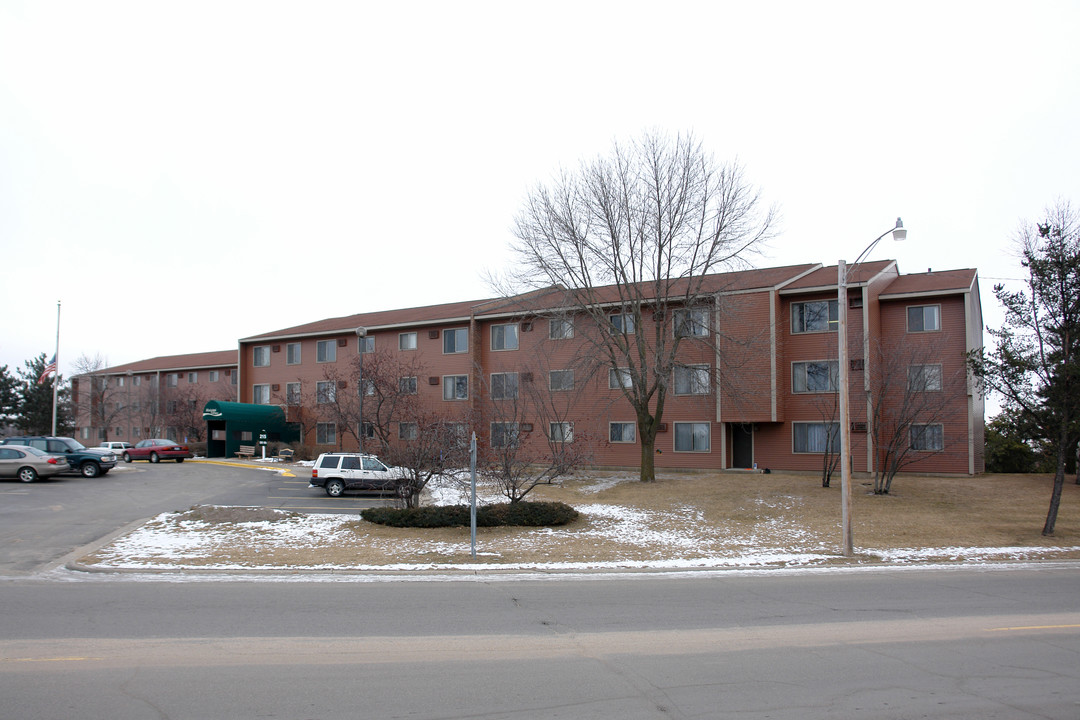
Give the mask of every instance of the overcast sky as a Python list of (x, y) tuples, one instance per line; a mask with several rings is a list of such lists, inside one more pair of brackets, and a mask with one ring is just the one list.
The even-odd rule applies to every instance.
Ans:
[(328, 317), (489, 297), (483, 271), (506, 268), (513, 220), (531, 186), (646, 130), (693, 131), (721, 161), (739, 160), (748, 179), (783, 213), (781, 232), (760, 265), (850, 261), (901, 215), (910, 233), (902, 245), (883, 240), (872, 257), (898, 259), (901, 272), (978, 267), (987, 323), (1001, 323), (991, 285), (1021, 275), (1011, 241), (1021, 220), (1037, 220), (1059, 197), (1080, 204), (1080, 3), (1073, 2), (429, 2), (44, 2), (0, 0), (0, 239), (4, 252), (1, 362), (13, 370), (55, 346), (57, 302), (62, 301), (60, 367), (69, 376), (77, 356), (101, 354), (111, 366), (154, 356), (235, 348), (238, 338)]

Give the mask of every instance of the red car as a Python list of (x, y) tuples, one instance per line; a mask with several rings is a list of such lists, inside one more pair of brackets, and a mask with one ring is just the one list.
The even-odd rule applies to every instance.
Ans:
[(129, 463), (138, 460), (148, 460), (152, 463), (156, 463), (162, 460), (174, 460), (179, 463), (194, 456), (188, 447), (167, 439), (147, 439), (139, 442), (133, 447), (125, 450), (122, 456), (124, 461)]

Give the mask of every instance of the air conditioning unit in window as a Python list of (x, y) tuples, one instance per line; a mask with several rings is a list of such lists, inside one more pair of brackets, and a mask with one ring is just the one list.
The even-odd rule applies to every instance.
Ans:
[(437, 376), (431, 376), (428, 381), (430, 385), (434, 386), (439, 385), (441, 379)]
[(521, 328), (522, 332), (531, 332), (533, 329), (533, 323), (530, 321), (526, 321), (521, 323)]
[(667, 423), (660, 423), (657, 428), (657, 432), (660, 433), (666, 432), (668, 431), (668, 427)]
[(860, 371), (864, 370), (865, 362), (863, 358), (855, 358), (850, 360), (850, 369), (856, 371)]
[(278, 345), (273, 345), (272, 348), (272, 352), (274, 353), (278, 353), (281, 351), (281, 347), (278, 343)]
[(433, 329), (435, 330), (430, 330), (428, 331), (428, 335), (429, 339), (438, 339), (439, 335), (439, 330), (437, 329)]
[(346, 347), (347, 345), (347, 338), (338, 338), (337, 341), (337, 346), (340, 347)]
[(278, 384), (272, 384), (272, 391), (279, 391), (280, 389), (280, 385)]
[(869, 430), (866, 422), (851, 422), (851, 431), (858, 433), (865, 433)]
[(344, 380), (339, 380), (337, 384), (338, 385), (338, 389), (346, 389), (348, 383)]
[(519, 432), (533, 432), (533, 423), (521, 423), (519, 426)]

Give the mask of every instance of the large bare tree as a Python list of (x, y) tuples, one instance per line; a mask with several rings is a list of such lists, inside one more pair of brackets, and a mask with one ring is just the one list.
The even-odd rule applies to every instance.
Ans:
[(641, 481), (655, 482), (654, 449), (680, 344), (698, 333), (675, 332), (676, 309), (705, 315), (693, 315), (712, 329), (716, 305), (706, 281), (709, 275), (746, 266), (748, 257), (772, 236), (776, 211), (763, 207), (758, 191), (746, 182), (739, 164), (719, 164), (692, 133), (670, 136), (654, 130), (629, 143), (614, 145), (610, 153), (585, 162), (574, 172), (566, 171), (530, 192), (515, 224), (517, 266), (510, 279), (517, 287), (559, 287), (564, 293), (567, 316), (580, 321), (575, 333), (591, 346), (592, 354), (620, 379), (618, 385), (635, 412), (641, 451)]
[(91, 427), (100, 432), (102, 440), (108, 440), (110, 432), (120, 419), (125, 416), (126, 388), (120, 387), (118, 378), (104, 374), (108, 364), (105, 358), (99, 354), (92, 356), (83, 353), (74, 362), (75, 375), (79, 380), (79, 405), (86, 408)]

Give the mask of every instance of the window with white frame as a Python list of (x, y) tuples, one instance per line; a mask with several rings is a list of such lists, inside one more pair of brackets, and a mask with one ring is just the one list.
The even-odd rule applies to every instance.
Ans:
[(632, 387), (632, 380), (630, 372), (628, 368), (609, 368), (609, 389), (626, 389)]
[(406, 395), (416, 395), (418, 390), (417, 377), (413, 376), (409, 377), (403, 377), (399, 378), (399, 394)]
[(491, 423), (491, 446), (494, 448), (502, 448), (515, 447), (519, 441), (519, 427), (518, 423)]
[(286, 365), (296, 365), (302, 363), (301, 343), (298, 342), (294, 343), (288, 343), (286, 346)]
[(253, 397), (253, 404), (270, 404), (270, 384), (255, 384), (253, 387), (252, 399)]
[(443, 399), (448, 401), (453, 400), (464, 400), (468, 399), (468, 375), (450, 375), (442, 377), (443, 391)]
[(792, 426), (793, 438), (793, 452), (799, 454), (822, 454), (827, 451), (831, 453), (840, 453), (839, 423), (813, 422), (794, 422)]
[(468, 332), (467, 328), (443, 330), (443, 350), (444, 354), (456, 354), (468, 352)]
[(674, 449), (678, 452), (710, 452), (711, 446), (711, 428), (709, 422), (674, 422)]
[(915, 365), (909, 366), (908, 373), (908, 384), (909, 390), (916, 392), (925, 392), (938, 391), (942, 390), (942, 366), (939, 364), (928, 364), (924, 365)]
[(358, 385), (358, 395), (362, 395), (366, 397), (370, 397), (376, 395), (376, 385), (375, 381), (368, 378), (362, 378), (360, 383)]
[(574, 369), (564, 369), (562, 370), (553, 370), (549, 372), (549, 388), (551, 392), (570, 391), (574, 389), (575, 382)]
[(570, 339), (574, 337), (574, 324), (572, 319), (568, 318), (554, 318), (549, 320), (549, 339), (556, 340)]
[(178, 383), (178, 373), (167, 373), (166, 376), (166, 386), (172, 388), (177, 387)]
[(190, 384), (194, 384), (198, 382), (198, 372), (187, 372), (187, 382)]
[(165, 404), (166, 414), (171, 415), (175, 414), (177, 410), (177, 400), (167, 400)]
[(140, 386), (142, 383), (142, 377), (140, 376), (134, 376), (133, 379), (133, 385), (136, 386)]
[(399, 350), (406, 351), (417, 350), (417, 332), (407, 332), (405, 333), (399, 333)]
[(511, 350), (518, 350), (518, 328), (517, 324), (503, 324), (491, 326), (491, 349), (494, 351)]
[(516, 399), (518, 396), (518, 373), (495, 373), (491, 375), (491, 395), (493, 399)]
[(286, 384), (286, 404), (290, 406), (297, 406), (301, 405), (301, 382), (292, 382)]
[(551, 442), (564, 443), (569, 443), (573, 441), (573, 422), (549, 422), (549, 428), (548, 437)]
[(209, 381), (212, 383), (218, 382), (220, 378), (220, 373), (216, 370), (210, 370), (209, 373)]
[(612, 326), (616, 332), (627, 334), (635, 334), (635, 319), (632, 314), (622, 313), (609, 316)]
[(839, 367), (837, 361), (808, 361), (792, 363), (792, 393), (818, 393), (837, 392), (839, 387), (838, 376)]
[(316, 402), (319, 404), (331, 404), (335, 402), (337, 385), (336, 381), (318, 381), (316, 387)]
[(331, 445), (336, 444), (336, 423), (328, 422), (330, 423), (316, 423), (316, 443), (320, 445)]
[(411, 441), (417, 439), (418, 433), (417, 423), (413, 422), (399, 422), (398, 427), (398, 438), (402, 440)]
[(673, 331), (677, 337), (704, 337), (709, 335), (709, 310), (702, 308), (690, 308), (673, 311)]
[(944, 450), (943, 426), (940, 424), (913, 424), (910, 428), (910, 448), (915, 451), (938, 452)]
[(613, 443), (632, 443), (636, 442), (636, 422), (609, 422), (609, 441)]
[(336, 339), (330, 339), (317, 341), (317, 346), (316, 359), (317, 363), (321, 363), (336, 362), (336, 355), (337, 343)]
[(908, 332), (928, 332), (940, 330), (940, 305), (927, 305), (925, 306), (912, 306), (907, 308), (907, 326)]
[(818, 301), (791, 303), (792, 333), (802, 333), (836, 331), (838, 324), (838, 301), (834, 299)]
[(364, 422), (358, 425), (359, 436), (365, 439), (373, 439), (375, 436), (375, 430), (373, 422)]
[(363, 337), (358, 337), (358, 353), (363, 354), (370, 354), (375, 352), (375, 337), (372, 335), (366, 335)]
[(255, 346), (252, 350), (252, 361), (254, 367), (268, 367), (270, 364), (270, 358), (271, 350), (270, 346)]
[(674, 369), (674, 390), (676, 395), (704, 395), (709, 393), (710, 387), (710, 367), (706, 365), (677, 365)]

